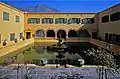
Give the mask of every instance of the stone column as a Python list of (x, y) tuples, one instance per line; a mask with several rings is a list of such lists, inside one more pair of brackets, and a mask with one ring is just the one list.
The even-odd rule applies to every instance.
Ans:
[(68, 38), (68, 31), (66, 31), (66, 38)]
[(45, 37), (43, 38), (47, 38), (47, 32), (45, 30)]
[(55, 31), (55, 37), (57, 40), (57, 31)]

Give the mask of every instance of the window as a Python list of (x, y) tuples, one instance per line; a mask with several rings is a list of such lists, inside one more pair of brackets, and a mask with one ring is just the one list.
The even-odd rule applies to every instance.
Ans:
[(9, 13), (5, 12), (3, 12), (3, 20), (9, 21)]
[(23, 33), (20, 33), (20, 39), (24, 38), (23, 37)]
[(110, 21), (115, 21), (120, 20), (120, 12), (117, 12), (110, 15)]
[(56, 18), (55, 20), (55, 24), (66, 24), (67, 22), (67, 18)]
[(90, 21), (90, 23), (95, 23), (95, 22), (94, 18), (91, 18)]
[(28, 18), (28, 24), (39, 24), (40, 22), (40, 18)]
[(80, 22), (80, 18), (69, 18), (68, 20), (68, 24), (79, 24)]
[(82, 24), (89, 24), (90, 23), (90, 19), (88, 18), (84, 18), (86, 19), (82, 19)]
[(86, 18), (82, 19), (82, 24), (91, 24), (95, 23), (94, 18)]
[(20, 20), (19, 16), (16, 16), (16, 22), (20, 22)]
[(42, 24), (52, 24), (53, 22), (53, 18), (42, 18)]
[(10, 33), (10, 41), (13, 41), (15, 38), (15, 33)]
[(105, 16), (103, 16), (102, 19), (102, 23), (110, 22), (109, 21), (109, 16), (107, 15)]

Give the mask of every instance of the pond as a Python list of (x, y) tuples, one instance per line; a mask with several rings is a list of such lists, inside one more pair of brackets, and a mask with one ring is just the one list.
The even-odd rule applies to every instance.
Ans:
[[(48, 49), (50, 45), (49, 46), (40, 44), (33, 44), (24, 48), (11, 53), (5, 56), (0, 58), (1, 63), (22, 63), (20, 64), (27, 63), (31, 63), (39, 65), (40, 64), (40, 60), (43, 58), (46, 58), (48, 62), (46, 63), (50, 64), (54, 64), (58, 63), (59, 60), (60, 59), (55, 56), (59, 54), (58, 53), (57, 51), (53, 51)], [(64, 58), (62, 58), (62, 62), (64, 63), (68, 62), (67, 63), (74, 65), (78, 65), (79, 64), (78, 59), (85, 59), (85, 64), (92, 64), (90, 63), (89, 63), (89, 59), (87, 59), (84, 55), (83, 51), (88, 49), (89, 48), (93, 47), (93, 45), (89, 43), (75, 43), (77, 44), (73, 43), (75, 44), (69, 43), (66, 44), (68, 47), (67, 51), (63, 52), (62, 51), (62, 56), (63, 54)]]

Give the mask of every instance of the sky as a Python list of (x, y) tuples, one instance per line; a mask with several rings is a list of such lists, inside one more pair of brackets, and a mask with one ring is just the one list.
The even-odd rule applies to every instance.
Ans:
[(9, 4), (13, 6), (18, 8), (30, 6), (33, 6), (37, 4), (45, 4), (52, 8), (55, 8), (62, 12), (99, 12), (112, 6), (116, 4), (120, 3), (120, 0), (0, 0), (1, 1), (7, 2)]

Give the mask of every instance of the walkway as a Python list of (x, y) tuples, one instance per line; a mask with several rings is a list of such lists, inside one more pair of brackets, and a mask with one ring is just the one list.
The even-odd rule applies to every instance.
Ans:
[(19, 49), (24, 47), (34, 42), (34, 39), (29, 39), (27, 40), (21, 41), (15, 44), (8, 46), (4, 48), (1, 48), (0, 51), (0, 57), (12, 52)]

